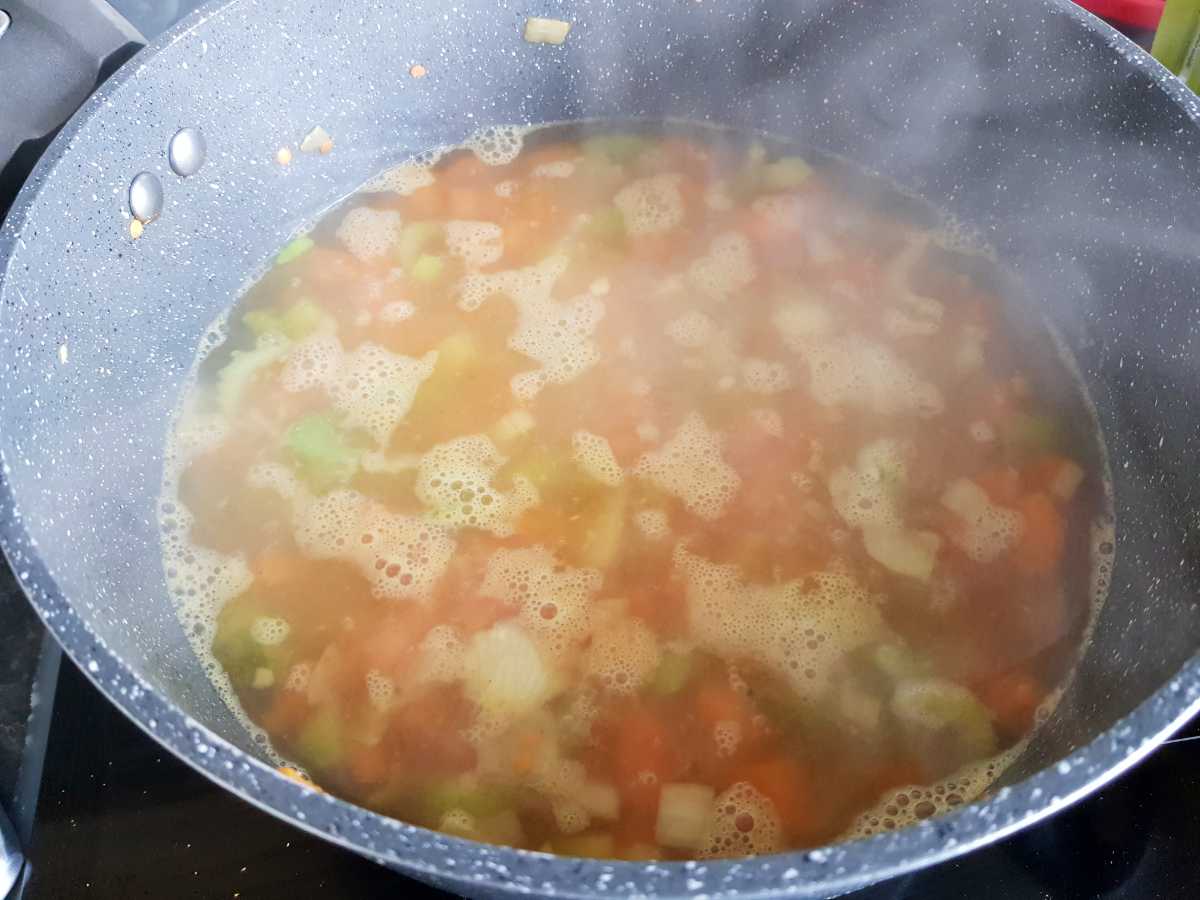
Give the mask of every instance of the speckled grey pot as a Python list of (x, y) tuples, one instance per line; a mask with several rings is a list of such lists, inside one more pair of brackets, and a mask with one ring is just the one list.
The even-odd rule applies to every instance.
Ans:
[[(962, 3), (742, 2), (663, 0), (460, 4), (235, 0), (200, 11), (157, 40), (91, 98), (43, 158), (0, 234), (0, 534), (6, 554), (46, 624), (102, 691), (155, 738), (214, 780), (271, 813), (415, 876), (470, 894), (827, 896), (961, 853), (1043, 818), (1133, 765), (1200, 705), (1196, 469), (1200, 372), (1196, 100), (1138, 49), (1064, 0)], [(992, 799), (895, 834), (819, 850), (739, 862), (648, 865), (570, 860), (473, 844), (397, 823), (302, 788), (267, 767), (202, 675), (166, 600), (154, 520), (164, 427), (202, 329), (295, 227), (389, 161), (460, 138), (482, 124), (664, 114), (762, 128), (859, 160), (946, 207), (983, 234), (1026, 283), (1028, 303), (1051, 319), (1076, 354), (1110, 442), (1119, 536), (1111, 599), (1062, 711)], [(123, 203), (130, 177), (141, 169), (157, 172), (165, 185), (165, 212), (136, 244), (129, 241)], [(201, 173), (182, 181), (167, 170), (168, 137), (185, 124), (203, 129), (209, 158)], [(523, 16), (532, 9), (576, 22), (566, 47), (527, 46), (519, 38)], [(276, 147), (295, 142), (316, 123), (336, 140), (331, 157), (299, 156), (287, 170), (272, 163)], [(428, 67), (428, 78), (408, 78), (413, 61)]]

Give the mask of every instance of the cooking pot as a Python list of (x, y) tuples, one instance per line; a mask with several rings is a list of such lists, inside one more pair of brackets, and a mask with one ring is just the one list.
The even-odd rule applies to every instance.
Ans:
[[(198, 10), (135, 56), (91, 96), (42, 156), (0, 230), (0, 541), (18, 579), (49, 629), (98, 688), (155, 739), (215, 781), (264, 810), (405, 873), (464, 894), (828, 896), (940, 861), (1025, 827), (1098, 788), (1146, 755), (1200, 706), (1200, 476), (1200, 133), (1197, 100), (1144, 52), (1065, 0), (871, 3), (843, 0), (569, 0), (432, 2), (227, 0)], [(165, 432), (203, 331), (296, 229), (385, 166), (491, 125), (613, 117), (654, 120), (676, 117), (777, 134), (875, 171), (944, 209), (989, 245), (1020, 286), (1010, 297), (1014, 315), (1045, 318), (1074, 357), (1108, 445), (1115, 514), (1115, 563), (1099, 574), (1112, 585), (1074, 679), (1056, 713), (991, 794), (952, 813), (875, 838), (743, 861), (640, 863), (569, 859), (469, 842), (391, 820), (281, 777), (219, 698), (192, 653), (166, 592), (157, 525)], [(24, 55), (15, 27), (0, 43), (0, 72), (22, 71), (30, 105), (53, 80), (52, 55)], [(128, 204), (131, 179), (145, 171), (162, 185), (162, 214), (132, 241)], [(184, 126), (203, 133), (208, 156), (195, 175), (177, 176), (168, 162), (167, 143)], [(574, 23), (562, 46), (526, 44), (521, 27), (531, 13)], [(276, 163), (277, 148), (295, 145), (317, 125), (333, 139), (333, 151)], [(71, 33), (71, 4), (46, 3), (52, 33)], [(0, 121), (0, 149), (12, 143), (12, 118)]]

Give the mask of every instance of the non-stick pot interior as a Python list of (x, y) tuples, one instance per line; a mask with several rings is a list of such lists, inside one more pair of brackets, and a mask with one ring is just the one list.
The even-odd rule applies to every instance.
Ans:
[[(1047, 730), (1007, 777), (1022, 777), (1097, 735), (1163, 685), (1193, 653), (1200, 638), (1195, 459), (1200, 424), (1196, 234), (1197, 138), (1194, 122), (1156, 83), (1161, 74), (1099, 30), (1052, 4), (1031, 6), (1014, 22), (1010, 8), (979, 2), (948, 13), (940, 0), (890, 5), (819, 2), (568, 2), (553, 9), (575, 25), (564, 47), (524, 44), (520, 4), (304, 3), (242, 0), (199, 16), (112, 81), (52, 150), (0, 236), (9, 257), (0, 295), (0, 451), (15, 507), (8, 548), (51, 626), (70, 632), (80, 657), (116, 655), (189, 716), (250, 752), (259, 753), (202, 675), (166, 597), (156, 522), (165, 430), (202, 333), (293, 230), (387, 164), (494, 124), (614, 117), (691, 119), (772, 132), (875, 169), (972, 226), (1017, 277), (1019, 314), (1049, 318), (1075, 356), (1106, 436), (1116, 491), (1117, 552), (1110, 596), (1072, 690)], [(129, 240), (124, 198), (130, 178), (143, 169), (157, 173), (165, 183), (165, 212), (136, 243)], [(181, 126), (198, 126), (208, 138), (208, 161), (198, 175), (180, 180), (166, 167), (166, 141)], [(334, 151), (277, 166), (274, 153), (319, 124), (333, 137)], [(82, 643), (66, 604), (91, 628), (96, 641)], [(136, 714), (139, 700), (127, 694), (113, 698)], [(408, 76), (412, 62), (428, 69), (422, 80)], [(28, 562), (40, 558), (52, 582)]]

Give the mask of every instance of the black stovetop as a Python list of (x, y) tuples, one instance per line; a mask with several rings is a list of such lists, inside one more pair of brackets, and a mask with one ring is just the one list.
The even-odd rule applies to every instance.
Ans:
[[(0, 803), (10, 814), (27, 850), (27, 865), (17, 893), (22, 900), (85, 897), (104, 899), (233, 897), (289, 900), (392, 894), (405, 897), (442, 895), (274, 819), (215, 786), (154, 743), (110, 705), (70, 663), (63, 664), (0, 562)], [(1110, 788), (1041, 825), (965, 857), (852, 895), (857, 900), (944, 900), (981, 897), (1050, 900), (1105, 897), (1114, 900), (1189, 900), (1200, 891), (1200, 727), (1195, 724)], [(150, 36), (199, 4), (199, 0), (110, 0)]]

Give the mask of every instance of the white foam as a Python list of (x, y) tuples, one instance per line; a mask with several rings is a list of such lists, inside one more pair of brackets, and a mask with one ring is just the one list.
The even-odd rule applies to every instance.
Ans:
[(458, 632), (453, 626), (443, 624), (432, 627), (423, 639), (418, 649), (418, 660), (413, 679), (418, 683), (428, 683), (451, 682), (459, 680), (464, 676), (465, 645)]
[(294, 346), (286, 356), (281, 382), (286, 390), (297, 392), (323, 387), (343, 415), (345, 427), (365, 429), (380, 446), (386, 445), (393, 430), (405, 419), (421, 383), (432, 374), (437, 358), (435, 350), (418, 359), (396, 354), (375, 343), (365, 342), (349, 353), (345, 352), (336, 336), (331, 334), (317, 334)]
[(778, 816), (772, 803), (748, 782), (737, 782), (715, 797), (709, 828), (696, 854), (699, 859), (752, 856), (777, 852), (783, 848), (783, 836)]
[(650, 540), (660, 540), (670, 535), (669, 517), (665, 511), (656, 509), (638, 511), (634, 516), (634, 522), (644, 537)]
[(570, 178), (574, 173), (576, 168), (575, 163), (569, 160), (560, 160), (552, 162), (540, 164), (533, 169), (531, 173), (533, 177), (560, 179)]
[(785, 344), (795, 352), (802, 352), (812, 338), (829, 336), (834, 332), (835, 320), (833, 313), (825, 304), (806, 299), (785, 303), (776, 308), (772, 315), (772, 322)]
[(380, 310), (379, 315), (380, 321), (389, 324), (397, 324), (407, 320), (415, 314), (416, 306), (409, 301), (401, 300), (387, 303)]
[(584, 655), (584, 671), (610, 692), (620, 694), (631, 694), (639, 690), (654, 674), (660, 659), (658, 642), (653, 632), (637, 619), (620, 618), (596, 630)]
[(829, 480), (829, 491), (834, 508), (842, 519), (853, 528), (879, 527), (884, 528), (898, 528), (903, 524), (899, 503), (899, 490), (907, 478), (906, 454), (903, 445), (897, 440), (882, 437), (858, 450), (855, 468), (841, 466), (833, 472)]
[(392, 249), (399, 237), (402, 220), (400, 213), (392, 210), (376, 210), (369, 207), (357, 207), (346, 213), (337, 229), (336, 236), (356, 258), (364, 261), (368, 261), (384, 255)]
[(497, 262), (503, 255), (503, 232), (500, 226), (492, 222), (465, 220), (446, 221), (444, 228), (446, 244), (449, 252), (461, 258), (469, 267), (478, 268)]
[(568, 383), (599, 360), (599, 350), (590, 338), (604, 314), (604, 305), (599, 298), (589, 292), (567, 301), (555, 301), (551, 295), (555, 284), (569, 263), (565, 256), (556, 255), (530, 267), (493, 273), (470, 273), (460, 283), (458, 305), (469, 313), (496, 294), (507, 296), (516, 307), (518, 316), (517, 328), (509, 338), (508, 346), (541, 364), (541, 368), (515, 376), (512, 383), (514, 395), (521, 400), (533, 399), (547, 383)]
[(494, 191), (497, 196), (507, 199), (513, 196), (519, 185), (517, 181), (509, 179), (497, 183), (494, 188)]
[(371, 669), (366, 673), (365, 678), (366, 689), (369, 703), (379, 710), (386, 710), (390, 708), (396, 696), (396, 686), (392, 679), (376, 669)]
[(531, 127), (508, 125), (497, 125), (483, 128), (472, 135), (462, 144), (464, 148), (471, 151), (485, 164), (491, 166), (502, 166), (513, 162), (519, 155), (523, 146), (524, 137)]
[(282, 618), (274, 617), (260, 616), (251, 623), (250, 634), (253, 640), (257, 643), (264, 646), (276, 646), (283, 643), (287, 638), (291, 629), (290, 624)]
[(408, 196), (420, 188), (434, 184), (435, 179), (430, 164), (409, 160), (401, 163), (383, 172), (367, 183), (362, 190), (366, 192), (391, 192), (404, 196)]
[(717, 721), (713, 728), (713, 737), (720, 757), (729, 757), (735, 754), (742, 741), (742, 730), (739, 722), (731, 720)]
[(607, 439), (602, 436), (582, 430), (575, 432), (572, 436), (573, 461), (587, 475), (600, 483), (610, 486), (618, 486), (624, 481), (625, 473), (616, 458)]
[(418, 499), (430, 509), (430, 518), (447, 526), (480, 528), (502, 538), (513, 534), (516, 520), (538, 502), (538, 492), (529, 480), (521, 476), (514, 477), (511, 491), (506, 493), (492, 486), (491, 481), (506, 461), (489, 438), (483, 435), (472, 435), (457, 438), (434, 447), (425, 454), (420, 465), (415, 489)]
[(627, 232), (632, 238), (662, 234), (675, 228), (683, 221), (685, 213), (684, 201), (679, 189), (683, 177), (675, 173), (668, 173), (635, 180), (618, 191), (614, 198), (614, 204), (622, 214)]
[(729, 230), (712, 239), (708, 253), (694, 261), (688, 269), (687, 278), (694, 288), (715, 299), (725, 300), (729, 295), (750, 284), (757, 276), (757, 268), (748, 238), (738, 232)]
[(712, 337), (715, 327), (714, 321), (705, 314), (696, 310), (692, 310), (685, 313), (668, 323), (665, 330), (666, 335), (679, 346), (690, 349), (697, 349), (705, 346)]
[(743, 387), (750, 392), (768, 395), (780, 393), (789, 389), (792, 383), (790, 371), (783, 362), (754, 358), (748, 358), (742, 362), (741, 370)]
[(970, 479), (958, 478), (949, 485), (940, 499), (941, 504), (958, 516), (962, 527), (952, 533), (951, 540), (973, 560), (982, 563), (991, 562), (1007, 551), (1020, 537), (1023, 527), (1023, 519), (1019, 512), (992, 503), (985, 491)]
[(848, 407), (883, 415), (914, 414), (926, 418), (938, 415), (945, 409), (944, 397), (937, 386), (921, 378), (911, 366), (900, 358), (889, 348), (863, 337), (851, 334), (828, 340), (816, 340), (806, 343), (801, 353), (809, 371), (809, 390), (816, 401), (825, 407)]
[(303, 499), (295, 503), (293, 528), (297, 545), (308, 556), (318, 559), (341, 559), (353, 563), (370, 583), (374, 594), (382, 598), (427, 600), (436, 582), (444, 572), (455, 549), (455, 541), (449, 532), (438, 524), (416, 517), (392, 512), (376, 501), (353, 490), (339, 490), (311, 500)]
[(550, 551), (540, 546), (526, 548), (497, 550), (488, 562), (481, 592), (517, 607), (521, 624), (552, 655), (561, 655), (571, 648), (588, 633), (590, 628), (589, 601), (600, 587), (602, 579), (600, 572), (594, 569), (577, 569), (562, 564)]
[(645, 478), (682, 501), (689, 511), (707, 520), (718, 518), (741, 484), (740, 476), (721, 457), (722, 441), (720, 435), (710, 430), (699, 413), (692, 413), (667, 443), (640, 456), (633, 471), (636, 476)]

